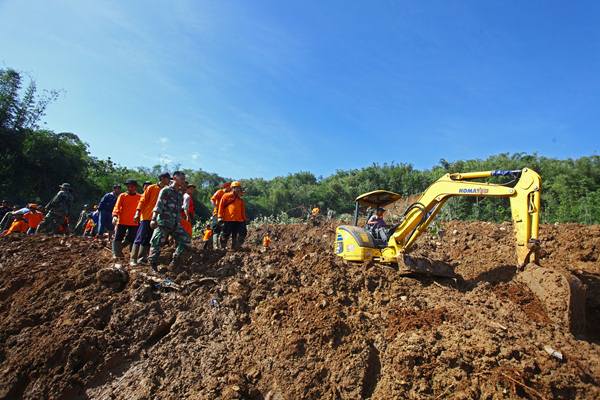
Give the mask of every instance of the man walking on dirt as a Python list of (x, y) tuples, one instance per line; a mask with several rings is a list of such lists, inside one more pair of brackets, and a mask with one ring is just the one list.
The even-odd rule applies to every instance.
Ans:
[(213, 232), (213, 238), (215, 245), (215, 247), (220, 248), (220, 236), (222, 232), (222, 222), (218, 222), (218, 213), (219, 205), (223, 195), (231, 191), (231, 182), (226, 182), (222, 184), (222, 188), (218, 189), (213, 195), (210, 200), (214, 207), (213, 210), (213, 214), (210, 221)]
[(137, 191), (138, 183), (134, 180), (130, 179), (125, 182), (128, 192), (120, 194), (115, 205), (112, 213), (113, 217), (112, 224), (116, 226), (114, 238), (112, 245), (113, 258), (124, 258), (122, 250), (124, 245), (132, 246), (138, 229), (138, 224), (134, 218), (141, 195)]
[[(63, 227), (73, 202), (72, 190), (69, 183), (63, 183), (60, 187), (59, 191), (54, 197), (44, 208), (47, 212), (46, 216), (37, 228), (37, 233), (55, 234), (62, 225)], [(67, 234), (69, 232), (63, 232)]]
[(153, 212), (150, 227), (154, 229), (151, 239), (151, 245), (149, 259), (150, 264), (153, 270), (157, 272), (158, 261), (161, 247), (165, 244), (168, 236), (172, 237), (176, 243), (176, 248), (170, 265), (177, 265), (181, 255), (191, 242), (191, 238), (183, 229), (181, 225), (181, 212), (183, 204), (183, 195), (186, 188), (185, 182), (185, 174), (180, 171), (173, 172), (173, 182), (168, 186), (161, 189), (156, 205)]
[(101, 238), (105, 232), (108, 232), (109, 241), (110, 239), (111, 241), (114, 228), (112, 221), (112, 213), (118, 197), (121, 192), (121, 186), (116, 183), (113, 187), (113, 191), (105, 194), (102, 198), (98, 206), (99, 216), (97, 235)]
[(133, 266), (139, 263), (147, 263), (150, 247), (150, 241), (153, 231), (150, 225), (154, 208), (155, 208), (161, 189), (169, 185), (171, 178), (170, 173), (162, 173), (158, 178), (158, 183), (148, 185), (140, 199), (133, 219), (139, 223), (133, 247), (131, 251), (130, 264)]
[(226, 249), (228, 240), (231, 235), (232, 238), (232, 247), (235, 251), (242, 246), (247, 233), (246, 224), (246, 220), (245, 205), (244, 201), (241, 197), (242, 191), (241, 182), (235, 181), (231, 183), (232, 191), (223, 195), (219, 204), (218, 217), (218, 221), (223, 223), (223, 230), (220, 239), (221, 248)]
[(193, 199), (193, 194), (196, 186), (192, 184), (187, 184), (186, 190), (183, 196), (182, 217), (181, 223), (185, 231), (192, 237), (193, 231), (193, 226), (195, 214), (195, 207)]

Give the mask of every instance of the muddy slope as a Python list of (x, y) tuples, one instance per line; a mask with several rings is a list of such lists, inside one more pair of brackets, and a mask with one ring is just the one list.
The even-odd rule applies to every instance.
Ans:
[[(330, 253), (334, 227), (272, 226), (273, 246), (267, 253), (260, 250), (260, 230), (250, 234), (247, 251), (236, 253), (194, 251), (186, 257), (185, 266), (165, 274), (171, 281), (156, 282), (147, 267), (130, 270), (127, 278), (104, 268), (111, 265), (107, 245), (77, 238), (8, 238), (0, 241), (0, 398), (150, 399), (159, 398), (292, 399), (489, 398), (600, 398), (600, 261), (600, 227), (574, 225), (542, 226), (543, 265), (571, 270), (588, 285), (588, 330), (576, 339), (566, 328), (551, 322), (547, 312), (527, 288), (516, 283), (510, 224), (449, 222), (439, 236), (421, 239), (415, 253), (451, 263), (465, 281), (400, 278), (394, 270), (371, 265), (347, 265)], [(543, 346), (549, 346), (563, 354), (562, 361), (548, 355)]]

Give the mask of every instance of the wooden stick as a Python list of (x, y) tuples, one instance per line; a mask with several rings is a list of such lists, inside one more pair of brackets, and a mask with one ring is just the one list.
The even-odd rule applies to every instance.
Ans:
[(518, 381), (502, 372), (500, 372), (500, 374), (515, 383), (527, 390), (530, 391), (541, 399), (543, 400), (547, 400), (542, 394), (538, 392), (534, 389), (528, 386), (523, 383)]

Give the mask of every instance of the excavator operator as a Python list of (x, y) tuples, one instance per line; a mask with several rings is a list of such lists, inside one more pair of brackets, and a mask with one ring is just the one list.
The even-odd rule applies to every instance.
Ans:
[(371, 231), (371, 232), (376, 239), (379, 239), (385, 242), (389, 241), (389, 228), (387, 224), (384, 219), (384, 214), (386, 210), (382, 207), (378, 207), (373, 215), (368, 219), (366, 228)]

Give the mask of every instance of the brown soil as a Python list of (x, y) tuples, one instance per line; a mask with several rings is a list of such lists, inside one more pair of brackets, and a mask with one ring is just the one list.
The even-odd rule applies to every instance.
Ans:
[[(346, 264), (332, 254), (334, 226), (310, 227), (305, 225), (271, 226), (273, 245), (266, 253), (260, 249), (261, 229), (251, 231), (246, 251), (236, 253), (192, 251), (181, 266), (163, 274), (181, 287), (179, 291), (154, 281), (148, 267), (129, 269), (127, 277), (111, 269), (110, 252), (105, 244), (77, 238), (11, 237), (0, 240), (0, 398), (147, 399), (163, 398), (226, 399), (379, 399), (408, 398), (419, 399), (600, 398), (600, 227), (569, 224), (542, 227), (543, 266), (569, 269), (588, 286), (586, 334), (575, 338), (567, 328), (551, 321), (547, 311), (527, 287), (513, 279), (516, 273), (511, 224), (448, 222), (440, 237), (422, 237), (413, 253), (452, 264), (464, 280), (417, 279), (399, 276), (395, 270), (371, 264)], [(563, 353), (563, 362), (551, 357), (544, 350), (545, 345)]]

